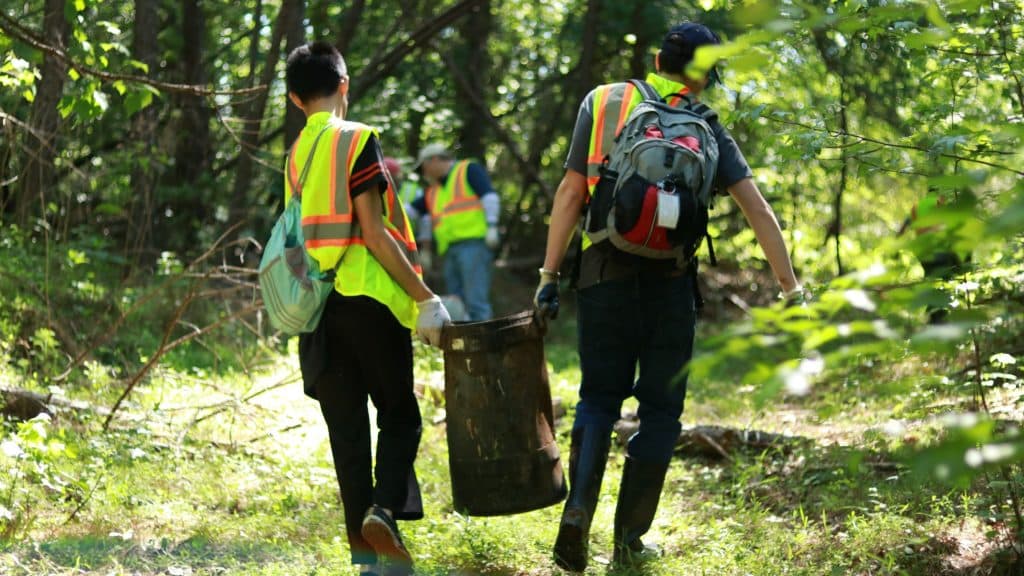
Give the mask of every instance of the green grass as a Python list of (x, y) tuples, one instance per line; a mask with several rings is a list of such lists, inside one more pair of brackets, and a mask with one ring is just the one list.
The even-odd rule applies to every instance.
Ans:
[[(0, 574), (207, 575), (302, 575), (353, 574), (342, 530), (343, 520), (324, 426), (316, 403), (302, 396), (300, 382), (289, 379), (297, 365), (290, 355), (251, 380), (239, 375), (212, 380), (164, 370), (137, 392), (113, 433), (98, 433), (98, 422), (61, 417), (52, 427), (63, 428), (69, 456), (48, 460), (49, 472), (39, 475), (23, 460), (27, 480), (17, 485), (7, 507), (21, 515), (23, 528), (0, 544)], [(892, 464), (891, 450), (912, 435), (923, 442), (930, 432), (928, 415), (938, 411), (933, 379), (914, 377), (923, 367), (909, 364), (886, 380), (882, 368), (853, 368), (817, 385), (809, 396), (758, 403), (755, 392), (730, 380), (691, 383), (684, 423), (730, 425), (783, 433), (806, 439), (789, 449), (736, 452), (730, 462), (679, 457), (670, 470), (659, 513), (648, 539), (665, 552), (660, 561), (629, 569), (611, 567), (611, 528), (624, 453), (615, 443), (593, 529), (589, 575), (962, 574), (991, 567), (996, 546), (988, 533), (1003, 530), (990, 497), (978, 490), (953, 491), (921, 482)], [(442, 401), (428, 386), (421, 402), (425, 425), (417, 466), (425, 497), (426, 519), (401, 525), (421, 575), (536, 575), (560, 573), (550, 558), (561, 506), (509, 517), (467, 518), (452, 511), (444, 427), (438, 424)], [(554, 326), (548, 352), (553, 393), (569, 411), (558, 423), (558, 443), (566, 453), (579, 372), (571, 342), (574, 328), (569, 315)], [(417, 382), (436, 381), (441, 365), (438, 353), (417, 347)], [(881, 430), (891, 418), (907, 422), (900, 438)], [(40, 478), (66, 479), (65, 487), (46, 487)], [(248, 401), (234, 401), (266, 387), (267, 391)], [(95, 398), (110, 398), (110, 389), (95, 392)]]

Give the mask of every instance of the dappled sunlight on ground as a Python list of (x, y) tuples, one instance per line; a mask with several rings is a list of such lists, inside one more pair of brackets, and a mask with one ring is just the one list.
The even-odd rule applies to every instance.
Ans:
[[(590, 575), (817, 574), (906, 574), (967, 575), (994, 564), (999, 547), (986, 533), (1000, 528), (975, 519), (976, 496), (914, 484), (888, 451), (893, 444), (929, 437), (934, 415), (962, 408), (962, 404), (923, 406), (890, 404), (886, 395), (857, 395), (844, 383), (824, 382), (809, 395), (756, 404), (752, 389), (719, 381), (692, 383), (683, 425), (724, 427), (783, 435), (779, 444), (753, 450), (740, 444), (726, 446), (727, 457), (681, 453), (669, 472), (660, 511), (646, 540), (665, 552), (660, 562), (628, 570), (610, 566), (613, 517), (625, 450), (615, 442), (593, 526)], [(324, 424), (316, 402), (304, 396), (293, 353), (258, 375), (219, 380), (164, 373), (139, 391), (111, 434), (79, 439), (79, 452), (102, 451), (108, 467), (91, 470), (81, 458), (67, 463), (66, 474), (79, 474), (87, 488), (83, 505), (72, 521), (60, 503), (41, 503), (28, 542), (0, 548), (0, 573), (22, 576), (30, 574), (177, 575), (298, 575), (355, 574), (348, 565), (339, 498)], [(468, 518), (453, 512), (449, 482), (440, 355), (416, 344), (416, 388), (425, 420), (417, 466), (428, 516), (422, 521), (401, 523), (405, 538), (419, 563), (419, 574), (445, 576), (537, 576), (559, 573), (549, 558), (561, 506), (509, 517)], [(571, 316), (552, 338), (548, 351), (560, 449), (566, 454), (579, 377), (571, 342)], [(1011, 391), (990, 394), (993, 407), (1013, 406), (1018, 395)], [(631, 399), (624, 411), (637, 408)]]

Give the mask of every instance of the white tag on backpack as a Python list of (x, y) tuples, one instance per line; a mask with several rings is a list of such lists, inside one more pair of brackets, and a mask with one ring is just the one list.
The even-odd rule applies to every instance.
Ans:
[(675, 229), (678, 223), (680, 214), (680, 198), (676, 195), (662, 191), (658, 191), (657, 214), (657, 225), (662, 228)]

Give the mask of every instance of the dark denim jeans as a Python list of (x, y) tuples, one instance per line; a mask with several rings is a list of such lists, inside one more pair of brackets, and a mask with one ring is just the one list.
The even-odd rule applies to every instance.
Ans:
[(444, 273), (447, 292), (460, 296), (465, 305), (471, 321), (480, 321), (492, 319), (492, 310), (489, 298), (493, 261), (493, 254), (482, 239), (470, 239), (451, 244), (444, 257)]
[(627, 451), (630, 457), (643, 461), (663, 463), (670, 460), (681, 429), (680, 421), (686, 393), (686, 377), (680, 373), (692, 355), (696, 324), (695, 277), (691, 271), (674, 276), (651, 272), (603, 282), (580, 290), (578, 311), (579, 351), (582, 373), (582, 381), (573, 430), (588, 428), (610, 431), (619, 416), (623, 401), (631, 395), (639, 400), (639, 429), (629, 440)]

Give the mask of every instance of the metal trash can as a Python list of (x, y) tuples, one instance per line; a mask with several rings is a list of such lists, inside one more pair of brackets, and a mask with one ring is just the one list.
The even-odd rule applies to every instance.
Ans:
[(565, 498), (566, 490), (559, 450), (554, 435), (554, 418), (543, 344), (544, 328), (531, 310), (488, 321), (456, 324), (445, 328), (442, 339), (445, 367), (445, 390), (449, 459), (454, 508), (461, 513), (482, 516), (522, 513), (556, 504)]

